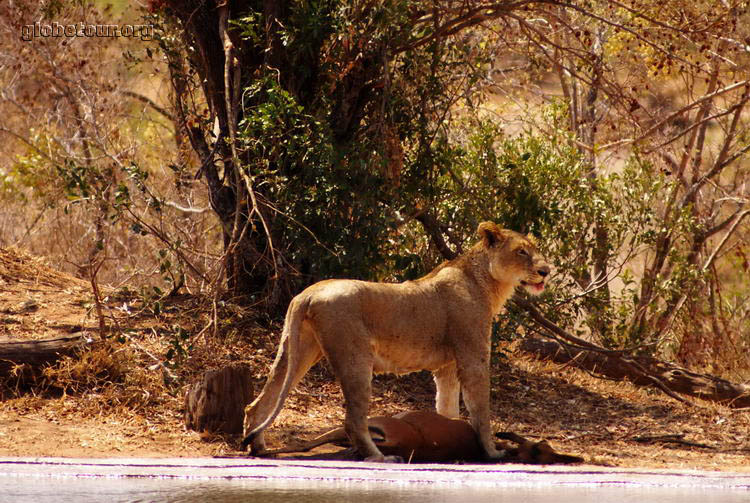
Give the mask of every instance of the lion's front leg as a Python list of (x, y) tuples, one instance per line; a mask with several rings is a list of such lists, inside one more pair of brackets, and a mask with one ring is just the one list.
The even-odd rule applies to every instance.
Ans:
[(490, 413), (489, 369), (487, 360), (477, 358), (468, 363), (464, 362), (458, 362), (459, 377), (463, 393), (463, 399), (470, 416), (470, 422), (476, 433), (486, 455), (489, 460), (499, 460), (506, 456), (506, 451), (497, 449), (491, 432)]
[(471, 423), (488, 460), (496, 460), (504, 458), (507, 453), (503, 450), (498, 450), (495, 446), (495, 442), (492, 434), (490, 420), (490, 371), (489, 366), (490, 356), (489, 337), (486, 345), (467, 345), (457, 354), (456, 363), (465, 405), (469, 413)]

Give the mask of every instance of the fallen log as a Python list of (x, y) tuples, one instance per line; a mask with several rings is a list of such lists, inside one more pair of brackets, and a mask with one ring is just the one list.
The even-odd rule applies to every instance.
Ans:
[(4, 339), (0, 340), (0, 376), (8, 375), (15, 367), (26, 365), (35, 370), (54, 363), (62, 357), (75, 354), (92, 344), (91, 338), (79, 335), (40, 340), (25, 340), (21, 341)]
[(585, 348), (550, 339), (528, 336), (520, 343), (520, 349), (542, 359), (546, 359), (584, 369), (594, 373), (618, 380), (627, 379), (639, 386), (653, 386), (661, 388), (665, 387), (672, 392), (722, 404), (732, 408), (743, 408), (750, 407), (750, 386), (731, 382), (712, 375), (696, 373), (667, 362), (644, 356), (633, 356), (596, 347), (589, 342)]

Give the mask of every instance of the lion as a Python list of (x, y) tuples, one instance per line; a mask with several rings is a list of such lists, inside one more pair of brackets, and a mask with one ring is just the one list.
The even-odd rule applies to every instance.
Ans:
[(278, 415), (288, 394), (314, 364), (325, 356), (339, 381), (345, 398), (345, 430), (353, 446), (365, 460), (382, 462), (399, 461), (383, 455), (369, 435), (367, 422), (373, 373), (406, 373), (422, 370), (432, 371), (436, 387), (436, 411), (449, 418), (459, 417), (460, 392), (487, 460), (503, 459), (505, 452), (496, 448), (490, 429), (490, 404), (489, 375), (491, 324), (517, 286), (523, 286), (533, 295), (543, 291), (550, 267), (538, 251), (533, 238), (501, 227), (492, 222), (483, 222), (478, 227), (479, 242), (463, 255), (442, 264), (420, 279), (393, 284), (348, 280), (325, 280), (312, 285), (293, 298), (287, 311), (279, 349), (262, 393), (245, 409), (243, 451), (250, 444), (250, 454), (262, 454), (266, 449), (263, 432)]

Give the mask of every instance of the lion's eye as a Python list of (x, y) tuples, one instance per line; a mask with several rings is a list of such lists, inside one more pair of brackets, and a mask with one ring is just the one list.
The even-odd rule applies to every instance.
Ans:
[(525, 249), (519, 249), (518, 252), (519, 255), (527, 257), (528, 255), (529, 257), (529, 252)]

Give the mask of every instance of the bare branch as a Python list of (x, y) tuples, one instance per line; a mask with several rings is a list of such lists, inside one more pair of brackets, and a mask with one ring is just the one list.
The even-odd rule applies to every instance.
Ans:
[(208, 208), (202, 208), (188, 207), (182, 206), (175, 202), (171, 201), (161, 201), (166, 205), (184, 213), (204, 213)]
[[(643, 155), (647, 155), (660, 150), (697, 128), (704, 127), (713, 120), (728, 115), (737, 110), (737, 108), (742, 106), (744, 104), (736, 104), (729, 108), (729, 109), (718, 112), (709, 116), (702, 117), (660, 144), (643, 151)], [(675, 167), (680, 168), (675, 162)]]
[(712, 265), (717, 255), (724, 246), (728, 240), (734, 233), (741, 222), (750, 212), (750, 210), (745, 210), (739, 211), (739, 210), (726, 220), (726, 221), (712, 229), (713, 232), (718, 232), (725, 227), (730, 221), (732, 225), (715, 248), (702, 267), (702, 272), (707, 272)]
[[(677, 315), (692, 292), (687, 291), (681, 295), (676, 303), (671, 303), (665, 311), (661, 315), (656, 325), (657, 336), (672, 325)], [(733, 221), (730, 228), (708, 258), (701, 269), (703, 273), (707, 272), (713, 263), (717, 255), (729, 239), (745, 216), (750, 215), (750, 210), (737, 211), (728, 221)]]
[(171, 121), (174, 121), (174, 116), (168, 111), (154, 102), (154, 101), (149, 98), (138, 93), (133, 92), (128, 90), (119, 90), (120, 94), (133, 98), (147, 105)]
[(717, 90), (704, 95), (697, 99), (673, 112), (653, 125), (637, 137), (624, 139), (599, 146), (599, 150), (606, 150), (629, 144), (636, 144), (648, 138), (654, 133), (672, 121), (686, 112), (700, 105), (706, 101), (711, 100), (716, 97), (738, 89), (744, 86), (750, 85), (750, 79), (731, 84)]

